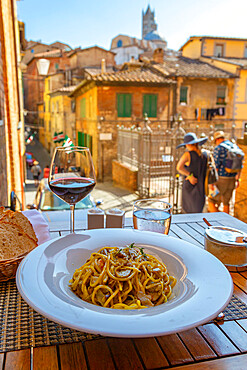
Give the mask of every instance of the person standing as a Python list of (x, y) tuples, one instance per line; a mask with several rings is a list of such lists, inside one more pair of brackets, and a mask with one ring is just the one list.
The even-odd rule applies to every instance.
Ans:
[(181, 174), (185, 176), (182, 189), (182, 205), (183, 213), (201, 213), (205, 204), (205, 181), (207, 166), (207, 153), (201, 151), (200, 146), (204, 144), (208, 139), (207, 137), (199, 138), (193, 133), (187, 133), (184, 137), (184, 142), (176, 147), (178, 148), (184, 146), (185, 146), (187, 150), (182, 156), (179, 160), (177, 166), (177, 171)]
[(213, 153), (216, 168), (218, 172), (219, 178), (215, 185), (219, 191), (217, 195), (213, 197), (208, 197), (208, 212), (218, 212), (220, 204), (223, 203), (223, 211), (229, 214), (230, 208), (229, 204), (233, 193), (234, 189), (238, 187), (240, 179), (241, 171), (232, 173), (226, 171), (225, 167), (225, 163), (228, 151), (226, 146), (233, 147), (233, 143), (225, 138), (225, 133), (222, 131), (216, 131), (214, 134), (214, 139), (216, 146)]
[(39, 177), (42, 171), (41, 172), (41, 167), (39, 166), (39, 162), (35, 160), (33, 163), (33, 165), (31, 169), (31, 171), (33, 175), (34, 183), (34, 184), (36, 188), (39, 184)]
[(46, 166), (43, 171), (43, 177), (45, 178), (49, 178), (50, 169), (49, 165), (46, 165)]

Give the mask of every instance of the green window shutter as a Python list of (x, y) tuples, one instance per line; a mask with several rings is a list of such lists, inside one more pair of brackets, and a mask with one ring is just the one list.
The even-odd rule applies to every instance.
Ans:
[(92, 155), (92, 136), (87, 134), (86, 137), (86, 145), (89, 149)]
[(144, 117), (146, 113), (148, 116), (149, 111), (148, 110), (148, 95), (145, 94), (143, 97), (143, 115)]
[(188, 87), (184, 86), (181, 86), (180, 89), (180, 103), (187, 103), (187, 99)]
[(82, 132), (78, 132), (78, 146), (82, 146)]
[(131, 94), (125, 94), (125, 117), (131, 117)]
[(146, 116), (153, 118), (157, 117), (157, 95), (155, 94), (144, 94), (143, 97), (143, 115), (144, 117), (146, 113), (148, 115)]
[(86, 116), (86, 98), (82, 98), (80, 101), (80, 118), (85, 118)]
[(132, 98), (131, 94), (117, 94), (117, 107), (118, 117), (131, 117), (131, 98)]
[(86, 136), (87, 135), (82, 132), (78, 132), (78, 146), (82, 146), (85, 147), (86, 145), (86, 140), (85, 138)]
[(123, 117), (124, 115), (123, 116), (124, 110), (124, 101), (123, 94), (117, 94), (117, 105), (118, 117)]
[(157, 95), (150, 95), (150, 116), (148, 117), (157, 117)]

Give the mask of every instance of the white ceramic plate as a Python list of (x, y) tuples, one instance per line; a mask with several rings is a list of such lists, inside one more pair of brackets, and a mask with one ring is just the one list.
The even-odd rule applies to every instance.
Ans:
[[(196, 246), (178, 239), (156, 233), (124, 229), (89, 230), (79, 234), (73, 234), (48, 241), (35, 249), (23, 260), (18, 269), (16, 277), (18, 290), (24, 299), (35, 310), (49, 319), (67, 327), (82, 331), (117, 337), (144, 337), (164, 335), (183, 331), (202, 324), (214, 318), (224, 309), (231, 299), (233, 288), (231, 276), (223, 264), (211, 254)], [(93, 251), (97, 250), (104, 246), (123, 246), (132, 243), (143, 246), (148, 252), (159, 256), (167, 266), (168, 272), (176, 277), (178, 281), (174, 288), (172, 299), (166, 303), (155, 307), (137, 310), (120, 310), (100, 307), (83, 301), (73, 293), (69, 287), (69, 282), (75, 270), (83, 264)]]

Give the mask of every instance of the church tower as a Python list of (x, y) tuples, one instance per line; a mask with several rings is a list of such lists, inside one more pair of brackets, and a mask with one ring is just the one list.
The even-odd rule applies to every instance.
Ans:
[(155, 22), (155, 15), (154, 11), (152, 12), (149, 5), (145, 13), (142, 10), (142, 39), (144, 39), (147, 34), (153, 31), (157, 30), (157, 25)]

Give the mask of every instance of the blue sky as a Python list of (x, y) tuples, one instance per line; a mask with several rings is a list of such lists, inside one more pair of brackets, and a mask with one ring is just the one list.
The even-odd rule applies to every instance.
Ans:
[(202, 35), (247, 38), (246, 20), (247, 0), (139, 0), (22, 0), (17, 2), (18, 18), (26, 23), (26, 40), (40, 40), (45, 43), (60, 41), (68, 44), (73, 48), (78, 46), (85, 47), (96, 45), (110, 49), (111, 39), (119, 34), (124, 34), (134, 37), (141, 38), (142, 12), (150, 4), (152, 10), (154, 10), (159, 34), (165, 38), (168, 43), (168, 48), (177, 50), (187, 41), (190, 36), (198, 36)]

